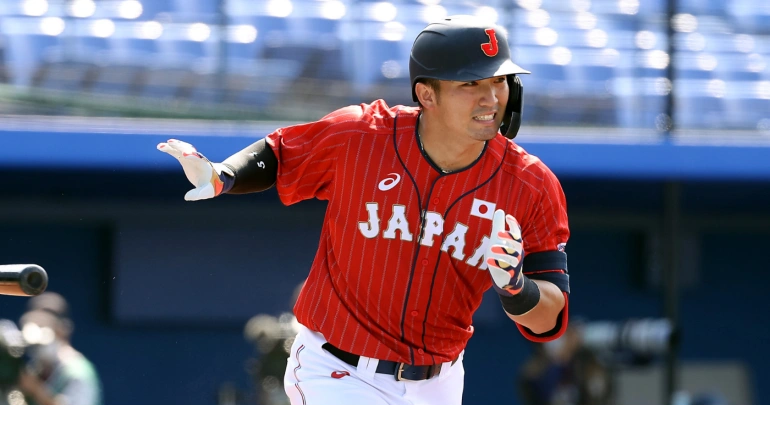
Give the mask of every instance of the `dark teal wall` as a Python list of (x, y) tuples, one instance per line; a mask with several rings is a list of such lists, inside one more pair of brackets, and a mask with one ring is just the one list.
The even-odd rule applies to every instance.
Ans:
[[(228, 382), (247, 392), (251, 387), (245, 363), (256, 352), (243, 336), (243, 325), (250, 314), (280, 312), (288, 307), (293, 288), (310, 264), (323, 212), (323, 203), (309, 203), (287, 208), (278, 202), (273, 190), (260, 195), (223, 197), (206, 203), (186, 203), (181, 199), (188, 186), (181, 172), (8, 170), (0, 171), (0, 263), (39, 263), (50, 273), (50, 290), (61, 292), (71, 301), (75, 325), (74, 344), (95, 362), (104, 383), (106, 404), (215, 404), (219, 387)], [(689, 249), (684, 247), (681, 307), (683, 337), (680, 355), (683, 360), (742, 360), (751, 371), (755, 403), (770, 404), (770, 375), (763, 366), (770, 347), (766, 330), (770, 328), (770, 319), (764, 312), (770, 300), (770, 284), (764, 274), (768, 258), (770, 183), (690, 182), (682, 184), (683, 224)], [(662, 182), (619, 180), (563, 178), (573, 233), (567, 248), (572, 286), (571, 315), (594, 321), (663, 315), (663, 294), (656, 265), (655, 237), (662, 209)], [(146, 238), (160, 249), (175, 252), (173, 240), (183, 233), (217, 237), (218, 230), (230, 237), (241, 228), (250, 235), (248, 246), (232, 254), (190, 255), (192, 273), (206, 271), (249, 277), (242, 287), (221, 288), (229, 296), (217, 297), (217, 286), (147, 289), (158, 281), (174, 281), (155, 263), (148, 263), (140, 276), (116, 272), (116, 241), (124, 227), (152, 227), (153, 222), (167, 229)], [(493, 297), (488, 297), (477, 315), (476, 332), (466, 354), (466, 404), (518, 403), (513, 376), (532, 348), (505, 317)], [(116, 290), (133, 291), (145, 297), (153, 317), (128, 320), (115, 315), (122, 299), (130, 299)], [(25, 298), (1, 297), (0, 318), (19, 319)], [(301, 255), (288, 274), (277, 264), (282, 258), (296, 256), (299, 248)], [(300, 227), (304, 236), (287, 243), (285, 226)], [(216, 316), (205, 306), (216, 301)], [(132, 281), (131, 285), (120, 284), (120, 277)], [(176, 250), (182, 259), (190, 250)], [(191, 315), (179, 318), (180, 308)]]

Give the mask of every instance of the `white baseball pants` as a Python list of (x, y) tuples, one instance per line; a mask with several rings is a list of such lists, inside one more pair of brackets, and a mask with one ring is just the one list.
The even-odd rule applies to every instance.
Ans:
[(321, 347), (326, 341), (323, 335), (300, 325), (300, 330), (293, 343), (284, 378), (284, 387), (292, 405), (378, 405), (382, 404), (403, 405), (433, 404), (454, 405), (461, 405), (464, 382), (464, 370), (462, 362), (463, 353), (454, 365), (450, 362), (444, 363), (438, 376), (423, 381), (397, 381), (392, 374), (375, 373), (378, 360), (361, 356), (357, 367), (353, 367), (329, 353)]

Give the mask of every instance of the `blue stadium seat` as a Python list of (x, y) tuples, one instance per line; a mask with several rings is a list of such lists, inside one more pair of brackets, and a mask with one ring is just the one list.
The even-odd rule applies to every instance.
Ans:
[(203, 74), (196, 74), (195, 79), (195, 85), (188, 90), (185, 94), (179, 94), (188, 100), (195, 103), (211, 104), (215, 104), (220, 102), (224, 102), (227, 95), (221, 92), (226, 91), (226, 86), (222, 84), (222, 77), (215, 73), (207, 73)]
[(262, 56), (262, 52), (266, 46), (279, 46), (285, 43), (288, 38), (289, 22), (290, 20), (286, 18), (269, 16), (233, 16), (229, 18), (231, 26), (244, 25), (249, 25), (254, 27), (257, 31), (257, 35), (255, 40), (250, 47), (233, 47), (233, 53), (241, 53), (235, 55), (250, 55), (253, 51), (258, 56)]
[(164, 57), (169, 58), (177, 58), (181, 61), (190, 61), (201, 58), (215, 55), (217, 41), (207, 41), (201, 42), (190, 40), (166, 40), (160, 39), (158, 45), (160, 50), (159, 54)]
[(142, 5), (142, 14), (136, 19), (141, 21), (156, 20), (165, 16), (169, 16), (170, 13), (176, 11), (175, 0), (140, 0)]
[[(321, 18), (323, 17), (298, 17), (286, 20), (286, 28), (293, 34), (300, 38), (308, 36), (319, 35), (323, 35), (338, 36), (338, 33), (340, 25), (340, 20)], [(307, 42), (313, 43), (312, 39)]]
[(184, 93), (194, 87), (197, 82), (197, 75), (187, 67), (164, 67), (154, 66), (148, 68), (142, 72), (137, 89), (137, 93), (142, 97), (169, 101), (178, 100), (182, 100), (189, 96)]
[(592, 95), (597, 95), (609, 92), (608, 84), (607, 82), (615, 78), (615, 68), (607, 66), (571, 64), (566, 67), (566, 75), (573, 88), (589, 97)]
[(731, 21), (736, 23), (740, 23), (740, 32), (757, 33), (767, 35), (770, 31), (770, 6), (767, 2), (750, 0), (734, 0), (726, 2), (727, 12)]
[(105, 95), (128, 96), (136, 96), (140, 93), (143, 75), (146, 69), (144, 66), (133, 64), (109, 63), (111, 64), (99, 66), (97, 73), (86, 82), (84, 86), (84, 91), (95, 94)]
[[(174, 14), (205, 15), (217, 14), (219, 10), (219, 5), (221, 0), (173, 0), (169, 1), (167, 0), (171, 7)], [(154, 2), (157, 0), (146, 0), (146, 2)]]
[(253, 66), (262, 55), (261, 46), (255, 42), (251, 43), (245, 43), (227, 42), (226, 47), (227, 65), (228, 69), (236, 71), (244, 71), (255, 66)]
[[(641, 0), (637, 3), (639, 7), (637, 15), (640, 19), (646, 19), (650, 17), (656, 18), (654, 17), (659, 14), (663, 14), (667, 12), (668, 4), (668, 0)], [(616, 3), (615, 1), (610, 3)]]
[(0, 17), (7, 16), (17, 16), (21, 15), (21, 3), (18, 1), (0, 0)]
[(717, 66), (714, 71), (714, 77), (727, 81), (757, 81), (762, 79), (762, 72), (761, 74), (762, 64), (767, 61), (759, 57), (753, 58), (743, 53), (713, 53), (717, 60)]
[(713, 78), (716, 75), (712, 72), (714, 71), (704, 70), (691, 67), (697, 65), (684, 65), (681, 67), (675, 67), (674, 76), (675, 79), (684, 79), (688, 80), (692, 79), (705, 80)]
[(674, 82), (674, 96), (675, 120), (678, 126), (683, 128), (712, 129), (725, 127), (725, 98), (709, 93), (709, 80), (685, 80), (681, 79)]
[(131, 37), (122, 38), (116, 37), (108, 38), (110, 57), (119, 63), (138, 65), (151, 65), (157, 61), (159, 49), (157, 41), (150, 39), (143, 39)]
[(339, 80), (345, 78), (345, 70), (342, 64), (341, 41), (339, 35), (340, 21), (314, 17), (301, 17), (287, 20), (287, 27), (284, 36), (284, 43), (280, 45), (275, 44), (275, 37), (271, 42), (270, 46), (264, 48), (264, 58), (287, 59), (301, 62), (304, 66), (301, 76), (307, 78), (330, 79)]
[(287, 18), (259, 15), (232, 17), (232, 25), (251, 25), (257, 29), (257, 39), (251, 44), (235, 44), (227, 45), (233, 50), (227, 54), (235, 64), (245, 57), (257, 59), (282, 60), (301, 64), (300, 76), (308, 78), (325, 78), (332, 77), (341, 78), (340, 59), (340, 45), (337, 33), (339, 21), (311, 17)]
[(635, 34), (637, 31), (646, 29), (649, 25), (637, 15), (619, 14), (596, 14), (597, 22), (596, 28), (600, 28), (603, 29), (609, 33), (618, 32), (631, 32)]
[[(672, 66), (674, 69), (674, 80), (707, 80), (715, 77), (715, 75), (713, 70), (701, 67), (699, 63), (699, 58), (702, 56), (708, 56), (708, 53), (683, 51), (674, 55)], [(711, 57), (706, 58), (711, 59)]]
[(227, 103), (249, 107), (253, 109), (267, 107), (276, 100), (281, 98), (282, 93), (290, 90), (292, 84), (300, 72), (301, 66), (292, 61), (280, 60), (263, 60), (254, 63), (254, 69), (246, 73), (233, 72), (226, 75), (223, 82), (221, 77), (215, 73), (203, 74), (198, 74), (196, 78), (197, 85), (193, 88), (188, 96), (191, 101), (207, 103), (219, 102), (223, 98)]
[(85, 60), (89, 59), (96, 60), (109, 58), (110, 45), (109, 38), (103, 38), (92, 36), (63, 36), (63, 54), (65, 58), (81, 60)]
[(662, 95), (643, 94), (638, 94), (620, 96), (616, 98), (617, 109), (616, 116), (616, 126), (623, 128), (641, 128), (652, 129), (656, 128), (656, 121), (659, 115), (665, 113), (666, 101), (666, 97)]
[(684, 96), (675, 98), (675, 120), (678, 127), (685, 129), (719, 129), (725, 127), (725, 122), (724, 115), (725, 111), (722, 98), (718, 98), (703, 96)]
[(96, 78), (99, 74), (101, 67), (94, 59), (79, 58), (56, 51), (53, 55), (47, 57), (39, 66), (31, 77), (31, 85), (37, 88), (51, 90), (70, 92), (85, 91)]
[(165, 39), (162, 38), (157, 41), (159, 51), (156, 62), (163, 65), (165, 67), (180, 68), (186, 67), (191, 69), (206, 70), (212, 68), (217, 62), (218, 47), (217, 42), (212, 39), (202, 42), (187, 40)]
[(172, 9), (167, 15), (172, 22), (183, 23), (189, 23), (200, 22), (212, 25), (220, 23), (218, 12), (219, 4), (219, 0), (175, 0), (171, 3)]
[(739, 101), (743, 110), (746, 115), (740, 119), (745, 122), (745, 128), (756, 128), (760, 121), (767, 121), (770, 117), (770, 99), (764, 98), (747, 98)]
[(721, 16), (725, 15), (728, 2), (721, 0), (677, 0), (677, 11), (680, 13), (688, 13), (696, 15), (714, 15)]
[(10, 33), (5, 35), (5, 59), (11, 83), (16, 85), (25, 86), (29, 85), (34, 74), (45, 59), (51, 52), (60, 46), (61, 41), (58, 37), (36, 34), (12, 34)]
[(751, 97), (725, 98), (725, 121), (730, 128), (749, 129), (755, 129), (761, 120), (770, 119), (770, 99), (763, 99), (757, 96)]
[(528, 69), (532, 73), (527, 78), (528, 82), (530, 82), (529, 86), (537, 89), (540, 91), (546, 91), (550, 86), (559, 85), (567, 80), (567, 74), (564, 66), (555, 64), (545, 63), (527, 63), (525, 69)]
[(385, 61), (394, 61), (401, 68), (402, 74), (408, 76), (408, 52), (405, 52), (400, 42), (377, 39), (361, 39), (363, 40), (346, 41), (343, 45), (343, 56), (344, 67), (348, 72), (353, 85), (356, 92), (367, 92), (371, 86), (390, 80), (383, 75), (382, 67)]

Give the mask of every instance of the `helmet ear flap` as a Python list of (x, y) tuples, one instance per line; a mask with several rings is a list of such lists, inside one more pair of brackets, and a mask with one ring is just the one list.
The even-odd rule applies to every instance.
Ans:
[(509, 97), (502, 122), (500, 128), (501, 133), (506, 137), (510, 139), (515, 138), (519, 130), (521, 123), (521, 119), (523, 107), (523, 86), (520, 79), (517, 75), (508, 75), (507, 80), (509, 88)]

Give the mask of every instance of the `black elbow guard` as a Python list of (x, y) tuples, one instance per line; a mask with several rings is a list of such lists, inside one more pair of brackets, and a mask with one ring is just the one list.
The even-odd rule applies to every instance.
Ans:
[(531, 254), (525, 256), (523, 266), (523, 272), (528, 278), (533, 279), (548, 281), (554, 284), (563, 292), (569, 294), (570, 292), (566, 253), (559, 251), (546, 251)]
[(230, 169), (234, 177), (233, 187), (226, 193), (233, 194), (242, 194), (256, 192), (260, 192), (268, 189), (275, 184), (277, 179), (278, 161), (275, 155), (265, 139), (261, 139), (226, 159), (222, 164)]

